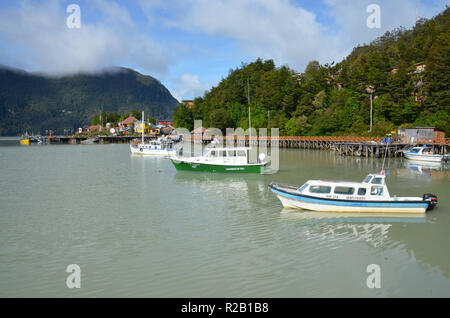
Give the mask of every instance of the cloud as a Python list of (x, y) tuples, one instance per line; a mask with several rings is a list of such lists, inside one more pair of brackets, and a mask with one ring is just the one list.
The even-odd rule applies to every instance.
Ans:
[[(201, 0), (186, 1), (182, 0), (175, 0), (170, 2), (170, 7), (164, 6), (158, 7), (159, 10), (167, 10), (160, 20), (166, 27), (180, 29), (187, 32), (204, 34), (232, 39), (237, 41), (242, 49), (255, 57), (268, 58), (274, 59), (279, 64), (287, 64), (296, 69), (302, 71), (308, 62), (315, 59), (327, 61), (338, 56), (343, 58), (344, 52), (340, 50), (337, 40), (330, 36), (325, 35), (324, 28), (316, 20), (316, 15), (286, 0), (219, 0), (215, 1)], [(155, 6), (145, 8), (148, 15), (155, 17)]]
[[(323, 0), (330, 10), (326, 10), (334, 20), (339, 30), (337, 36), (340, 40), (342, 46), (351, 48), (359, 44), (367, 44), (385, 33), (401, 26), (406, 28), (410, 28), (414, 26), (416, 21), (416, 0), (360, 0), (356, 1), (352, 0)], [(418, 16), (431, 18), (445, 8), (442, 3), (436, 3), (433, 5), (428, 2), (426, 6), (419, 1), (418, 4)], [(381, 28), (368, 28), (366, 22), (368, 16), (372, 13), (367, 13), (367, 7), (371, 4), (377, 4), (380, 8)]]
[[(9, 7), (0, 11), (0, 41), (2, 48), (0, 52), (0, 63), (55, 75), (61, 75), (82, 72), (94, 72), (107, 67), (127, 64), (132, 67), (138, 67), (150, 72), (162, 74), (167, 72), (168, 61), (166, 49), (152, 40), (149, 36), (141, 32), (126, 9), (113, 2), (108, 2), (104, 0), (94, 0), (85, 5), (81, 5), (81, 29), (71, 29), (67, 27), (66, 20), (69, 14), (59, 1), (53, 0), (46, 0), (42, 2), (21, 1), (17, 7)], [(96, 12), (97, 23), (88, 23), (82, 16), (91, 10)]]
[[(318, 14), (322, 14), (328, 19), (320, 19), (312, 12), (289, 0), (174, 0), (163, 3), (159, 0), (150, 4), (146, 1), (140, 0), (150, 22), (161, 24), (168, 28), (178, 29), (190, 34), (202, 34), (234, 40), (244, 52), (254, 58), (274, 59), (277, 64), (287, 64), (298, 71), (303, 71), (309, 61), (316, 60), (322, 63), (341, 60), (351, 52), (352, 48), (360, 44), (368, 43), (390, 30), (400, 26), (411, 27), (415, 22), (416, 9), (414, 0), (322, 0), (319, 9), (315, 10)], [(368, 15), (367, 6), (372, 3), (378, 3), (381, 8), (381, 29), (369, 29), (366, 23)], [(442, 3), (427, 4), (426, 6), (419, 4), (419, 16), (431, 17), (444, 8)]]
[(178, 78), (172, 79), (170, 84), (171, 88), (171, 93), (176, 99), (180, 101), (184, 99), (192, 99), (198, 96), (202, 96), (205, 92), (211, 88), (210, 84), (200, 81), (198, 75), (194, 74), (183, 74)]

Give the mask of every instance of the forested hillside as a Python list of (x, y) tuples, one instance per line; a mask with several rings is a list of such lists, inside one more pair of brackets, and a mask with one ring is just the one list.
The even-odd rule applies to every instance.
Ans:
[(124, 68), (111, 69), (101, 74), (84, 74), (62, 77), (50, 77), (2, 67), (0, 71), (0, 135), (18, 135), (28, 131), (28, 133), (43, 133), (47, 130), (53, 130), (57, 133), (62, 133), (64, 129), (76, 129), (90, 124), (94, 116), (102, 110), (109, 113), (125, 113), (134, 109), (146, 111), (146, 115), (161, 119), (170, 118), (173, 111), (178, 102), (160, 82), (151, 76), (145, 76), (132, 70)]
[[(303, 73), (299, 74), (287, 66), (276, 67), (272, 60), (259, 60), (230, 71), (227, 77), (203, 96), (195, 99), (193, 108), (180, 104), (174, 112), (175, 126), (192, 128), (194, 119), (202, 119), (204, 127), (215, 127), (223, 129), (227, 127), (248, 127), (247, 80), (250, 85), (252, 127), (269, 127), (280, 127), (280, 135), (341, 135), (346, 134), (369, 135), (381, 135), (399, 127), (412, 126), (434, 126), (444, 129), (450, 135), (449, 113), (450, 101), (450, 7), (431, 20), (421, 19), (411, 31), (402, 28), (388, 32), (368, 45), (356, 47), (346, 59), (340, 62), (321, 65), (316, 60), (309, 63)], [(369, 134), (370, 112), (370, 91), (373, 91), (373, 131)]]

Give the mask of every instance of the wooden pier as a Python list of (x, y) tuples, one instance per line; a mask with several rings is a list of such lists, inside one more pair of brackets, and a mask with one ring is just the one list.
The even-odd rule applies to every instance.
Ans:
[[(84, 142), (82, 141), (92, 140), (92, 142), (97, 143), (103, 144), (110, 143), (129, 143), (135, 139), (141, 140), (141, 137), (135, 136), (99, 136), (91, 138), (86, 137), (64, 136), (53, 136), (51, 137), (46, 137), (47, 143), (52, 144), (80, 144)], [(145, 141), (148, 141), (157, 138), (153, 135), (143, 137)]]
[[(376, 157), (374, 158), (382, 157), (386, 151), (386, 143), (382, 142), (383, 138), (379, 137), (330, 136), (281, 136), (277, 137), (263, 136), (252, 136), (251, 140), (246, 136), (216, 136), (225, 142), (230, 142), (235, 146), (252, 146), (273, 147), (299, 149), (310, 149), (334, 151), (340, 155), (347, 156)], [(135, 136), (96, 136), (92, 141), (98, 143), (130, 143), (133, 139), (141, 140), (141, 137)], [(399, 157), (403, 156), (403, 150), (407, 150), (415, 145), (395, 142), (388, 144), (387, 157)], [(449, 154), (450, 146), (450, 138), (430, 141), (426, 143), (432, 145), (433, 149), (436, 154)], [(87, 137), (62, 136), (54, 136), (48, 139), (48, 143), (58, 143), (79, 144), (88, 139)], [(212, 141), (211, 136), (199, 135), (187, 135), (183, 137), (187, 141), (198, 142), (206, 144)], [(148, 135), (143, 138), (148, 141), (156, 138), (156, 135)]]
[[(306, 149), (325, 150), (334, 151), (343, 156), (383, 157), (387, 147), (387, 157), (399, 157), (403, 156), (403, 150), (406, 150), (416, 145), (404, 143), (383, 143), (383, 138), (379, 137), (327, 136), (290, 136), (268, 137), (260, 137), (252, 136), (250, 143), (248, 136), (241, 137), (234, 136), (230, 137), (219, 137), (226, 142), (235, 139), (231, 142), (236, 146), (263, 146), (270, 147), (277, 146), (281, 148)], [(426, 142), (434, 147), (433, 149), (436, 154), (448, 154), (450, 146), (450, 139), (432, 140), (432, 142)], [(186, 140), (192, 140), (195, 142), (210, 143), (211, 137), (191, 136), (187, 136)]]

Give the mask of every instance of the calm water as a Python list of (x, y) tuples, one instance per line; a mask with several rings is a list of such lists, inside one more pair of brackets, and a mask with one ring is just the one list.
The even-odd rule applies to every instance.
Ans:
[[(450, 167), (423, 167), (407, 164), (406, 160), (392, 159), (387, 162), (388, 184), (391, 194), (415, 196), (430, 192), (438, 195), (439, 206), (422, 218), (390, 218), (382, 216), (362, 217), (283, 210), (279, 201), (266, 187), (272, 181), (301, 184), (309, 178), (361, 180), (369, 173), (380, 171), (381, 160), (337, 156), (331, 152), (280, 149), (280, 171), (273, 175), (228, 176), (186, 173), (177, 173), (168, 159), (132, 157), (127, 145), (99, 145), (19, 146), (18, 141), (2, 138), (0, 142), (0, 297), (321, 297), (407, 297), (450, 296)], [(66, 266), (77, 263), (81, 268), (81, 289), (66, 288)], [(374, 263), (381, 266), (381, 289), (370, 289), (366, 287), (367, 266)]]

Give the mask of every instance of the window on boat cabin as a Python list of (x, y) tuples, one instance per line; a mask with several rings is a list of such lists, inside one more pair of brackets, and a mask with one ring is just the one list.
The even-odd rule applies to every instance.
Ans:
[(432, 148), (424, 148), (422, 152), (423, 153), (431, 152), (432, 150)]
[(300, 192), (301, 192), (308, 187), (308, 185), (306, 182), (305, 184), (301, 186), (298, 190)]
[(413, 148), (409, 151), (413, 153), (418, 153), (420, 149), (421, 148)]
[(242, 157), (246, 157), (246, 152), (243, 150), (238, 150), (237, 152), (237, 156)]
[(374, 184), (382, 184), (382, 179), (381, 177), (377, 177), (373, 179), (371, 183)]
[(324, 194), (332, 192), (331, 191), (331, 187), (329, 186), (325, 186), (313, 185), (309, 188), (309, 192), (312, 193), (319, 193)]
[(236, 155), (236, 151), (228, 151), (228, 157), (235, 157)]
[(353, 187), (349, 187), (337, 186), (336, 188), (335, 186), (334, 193), (337, 194), (352, 195), (354, 193), (354, 189)]
[(216, 156), (216, 152), (217, 151), (213, 150), (209, 153), (209, 157), (215, 157)]
[(383, 195), (383, 187), (381, 186), (372, 186), (371, 189), (371, 193), (369, 194), (374, 195), (379, 195), (379, 196)]
[(226, 151), (220, 150), (219, 153), (219, 157), (226, 157), (227, 156)]
[(363, 182), (364, 183), (369, 183), (372, 178), (372, 176), (368, 175), (370, 176), (367, 176)]
[(366, 194), (366, 188), (359, 188), (357, 194), (357, 195), (362, 196)]

